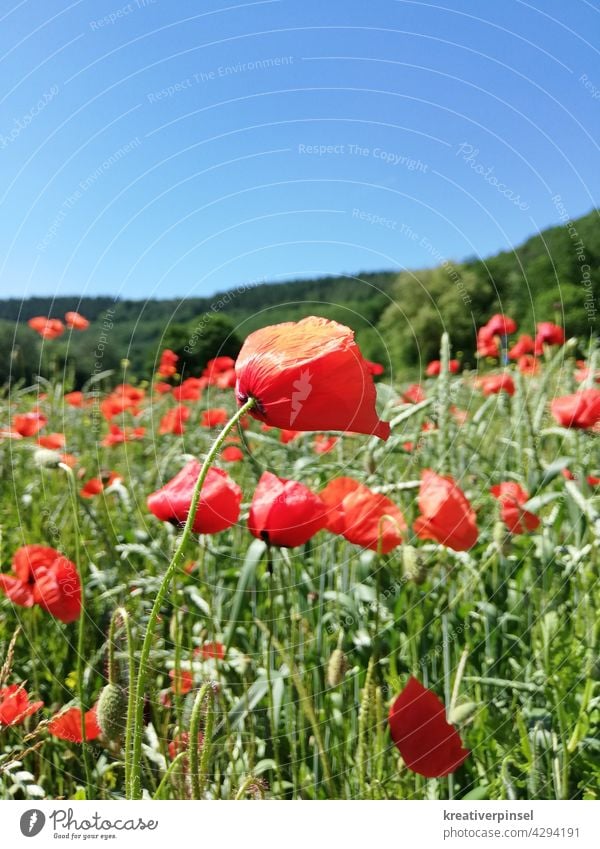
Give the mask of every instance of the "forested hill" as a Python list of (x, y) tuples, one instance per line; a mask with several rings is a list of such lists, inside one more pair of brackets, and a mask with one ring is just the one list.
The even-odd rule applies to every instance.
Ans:
[[(298, 318), (313, 313), (333, 318), (353, 327), (365, 355), (371, 359), (390, 360), (399, 371), (436, 355), (440, 333), (445, 326), (451, 333), (454, 350), (471, 359), (475, 345), (475, 325), (497, 310), (514, 316), (524, 332), (531, 331), (536, 321), (553, 320), (565, 325), (568, 334), (587, 338), (598, 331), (600, 320), (600, 217), (597, 209), (583, 217), (545, 231), (513, 251), (500, 253), (484, 260), (470, 260), (457, 264), (446, 262), (434, 268), (411, 272), (391, 271), (279, 283), (238, 284), (226, 292), (203, 298), (140, 301), (71, 297), (0, 300), (0, 385), (11, 379), (30, 381), (35, 374), (69, 363), (72, 379), (79, 385), (94, 371), (93, 357), (107, 311), (111, 309), (111, 325), (103, 352), (103, 366), (118, 369), (123, 358), (130, 361), (130, 376), (148, 376), (161, 346), (182, 350), (194, 336), (194, 354), (188, 357), (188, 370), (195, 371), (218, 347), (233, 355), (246, 334), (259, 326)], [(93, 322), (85, 333), (67, 334), (43, 345), (26, 323), (29, 318), (40, 315), (62, 318), (67, 310), (77, 310)]]

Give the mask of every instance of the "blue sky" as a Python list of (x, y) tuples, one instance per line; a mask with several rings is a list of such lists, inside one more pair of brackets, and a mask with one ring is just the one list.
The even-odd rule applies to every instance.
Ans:
[(508, 249), (567, 214), (575, 218), (599, 204), (598, 142), (600, 131), (600, 5), (586, 0), (505, 0), (501, 3), (449, 0), (440, 4), (389, 0), (365, 2), (274, 0), (240, 3), (95, 0), (40, 2), (6, 0), (0, 6), (0, 193), (3, 225), (0, 231), (0, 295), (111, 294), (134, 298), (203, 295), (247, 282), (391, 268), (415, 268)]

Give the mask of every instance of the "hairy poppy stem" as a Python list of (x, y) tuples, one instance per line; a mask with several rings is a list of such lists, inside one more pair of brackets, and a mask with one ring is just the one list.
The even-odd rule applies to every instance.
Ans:
[(166, 571), (154, 601), (147, 625), (140, 656), (135, 695), (135, 714), (133, 718), (132, 739), (132, 755), (130, 775), (130, 786), (127, 791), (128, 798), (137, 799), (142, 797), (141, 771), (144, 695), (150, 654), (155, 627), (161, 607), (174, 575), (182, 562), (186, 545), (191, 534), (200, 498), (200, 493), (210, 466), (224, 443), (227, 436), (242, 416), (254, 406), (255, 398), (249, 398), (226, 423), (205, 458), (194, 489), (186, 522), (179, 543)]
[(127, 708), (127, 718), (125, 731), (124, 752), (125, 784), (127, 794), (130, 784), (131, 756), (131, 743), (132, 723), (135, 707), (134, 677), (135, 673), (134, 650), (130, 620), (127, 612), (122, 606), (114, 611), (110, 622), (108, 638), (108, 676), (110, 684), (120, 685), (119, 669), (116, 662), (114, 649), (119, 626), (124, 627), (127, 649), (127, 691), (128, 695)]
[[(189, 763), (192, 786), (192, 798), (197, 800), (202, 798), (207, 775), (212, 741), (212, 731), (214, 720), (214, 714), (212, 704), (213, 695), (212, 682), (207, 682), (198, 692), (194, 701), (190, 722), (189, 741)], [(205, 711), (204, 731), (201, 756), (199, 756), (198, 736), (202, 711)]]

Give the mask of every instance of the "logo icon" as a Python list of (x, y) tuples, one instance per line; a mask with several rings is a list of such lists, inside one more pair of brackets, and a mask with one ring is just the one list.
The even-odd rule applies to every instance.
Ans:
[(20, 828), (23, 835), (27, 837), (33, 837), (38, 835), (42, 830), (45, 824), (45, 815), (40, 809), (31, 809), (24, 812), (20, 819)]

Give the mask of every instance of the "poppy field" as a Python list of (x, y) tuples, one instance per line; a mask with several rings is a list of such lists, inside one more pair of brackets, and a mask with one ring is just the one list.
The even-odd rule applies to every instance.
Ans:
[[(154, 371), (144, 380), (102, 371), (77, 388), (65, 369), (32, 385), (15, 382), (0, 395), (0, 797), (4, 799), (600, 799), (600, 594), (598, 582), (600, 527), (600, 361), (589, 340), (568, 339), (555, 322), (542, 321), (526, 334), (512, 317), (496, 313), (477, 332), (477, 368), (464, 367), (447, 334), (440, 339), (440, 353), (412, 383), (396, 381), (390, 364), (367, 361), (348, 327), (318, 316), (264, 327), (247, 336), (236, 360), (215, 353), (197, 374), (186, 374), (173, 350), (157, 349)], [(86, 318), (71, 311), (63, 319), (38, 317), (28, 322), (49, 352), (55, 338), (90, 332)]]

